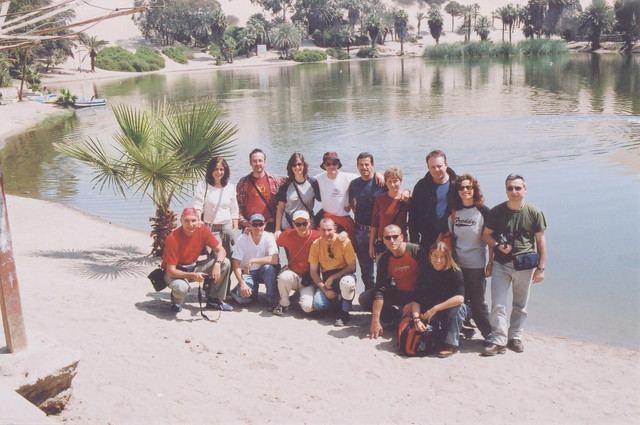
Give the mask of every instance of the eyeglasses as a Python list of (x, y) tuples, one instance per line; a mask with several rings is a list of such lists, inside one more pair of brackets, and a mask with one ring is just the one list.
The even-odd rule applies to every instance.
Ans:
[(458, 191), (459, 191), (470, 190), (468, 191), (474, 190), (474, 186), (468, 185), (466, 186), (460, 186), (458, 187)]
[(292, 166), (293, 168), (298, 167), (302, 167), (305, 165), (302, 163), (296, 163)]
[(339, 162), (337, 161), (325, 161), (324, 165), (325, 164), (327, 166), (335, 166), (339, 165)]
[(307, 221), (303, 221), (305, 222), (294, 222), (294, 225), (297, 227), (305, 227), (309, 225), (309, 222)]
[(384, 239), (388, 241), (393, 240), (391, 239), (396, 240), (398, 239), (400, 235), (398, 234), (394, 235), (390, 235), (384, 236)]
[(265, 223), (262, 221), (253, 221), (255, 222), (251, 222), (251, 226), (254, 227), (260, 227), (264, 226)]
[(326, 248), (328, 249), (328, 254), (329, 258), (334, 259), (335, 257), (330, 245)]
[(507, 189), (509, 191), (516, 191), (518, 192), (522, 190), (524, 188), (520, 186), (508, 186)]

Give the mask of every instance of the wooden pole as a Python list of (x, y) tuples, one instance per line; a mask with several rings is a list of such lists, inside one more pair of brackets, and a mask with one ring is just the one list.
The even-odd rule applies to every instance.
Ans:
[(2, 170), (0, 168), (0, 189), (1, 193), (0, 204), (0, 304), (5, 338), (8, 350), (11, 353), (23, 350), (27, 348), (27, 344), (20, 298), (19, 288), (13, 255), (11, 237), (8, 220)]

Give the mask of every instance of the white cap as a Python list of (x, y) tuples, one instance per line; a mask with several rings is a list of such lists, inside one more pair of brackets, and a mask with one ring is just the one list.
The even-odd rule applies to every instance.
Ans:
[(298, 210), (294, 212), (292, 216), (292, 220), (294, 221), (301, 218), (308, 220), (310, 219), (309, 213), (307, 211), (303, 210)]
[(354, 275), (346, 275), (341, 278), (340, 283), (340, 288), (342, 299), (347, 301), (351, 301), (355, 298), (356, 286), (356, 281)]

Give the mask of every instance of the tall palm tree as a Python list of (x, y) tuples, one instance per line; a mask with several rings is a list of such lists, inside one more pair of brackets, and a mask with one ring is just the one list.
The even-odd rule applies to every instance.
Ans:
[(439, 39), (442, 33), (443, 25), (443, 18), (438, 6), (433, 6), (430, 10), (427, 18), (427, 22), (431, 35), (435, 40), (437, 45), (439, 43)]
[(421, 27), (421, 21), (426, 17), (424, 13), (422, 12), (417, 12), (416, 16), (417, 22), (417, 33), (418, 37), (420, 35)]
[(114, 134), (115, 150), (90, 138), (83, 140), (68, 140), (54, 145), (57, 150), (79, 160), (93, 169), (95, 185), (102, 189), (109, 187), (126, 198), (131, 193), (149, 197), (155, 207), (155, 217), (151, 218), (153, 244), (151, 255), (162, 256), (165, 239), (175, 227), (176, 215), (171, 208), (171, 201), (176, 198), (183, 199), (190, 189), (190, 183), (204, 176), (207, 162), (214, 156), (232, 156), (233, 138), (238, 128), (220, 119), (221, 111), (215, 102), (209, 101), (191, 105), (184, 104), (172, 105), (164, 103), (154, 105), (150, 110), (137, 110), (123, 104), (114, 106), (113, 111), (120, 129)]
[(604, 31), (610, 30), (613, 26), (614, 16), (612, 7), (604, 0), (593, 0), (580, 17), (580, 29), (586, 29), (589, 31), (592, 50), (596, 50), (600, 48), (600, 36), (603, 30)]
[(96, 58), (99, 50), (105, 46), (110, 43), (105, 40), (100, 40), (95, 36), (88, 36), (82, 33), (79, 36), (79, 40), (82, 45), (86, 47), (89, 51), (90, 60), (91, 66), (91, 71), (95, 73)]
[(302, 33), (296, 25), (292, 23), (281, 23), (274, 27), (270, 36), (274, 47), (281, 52), (281, 57), (288, 60), (290, 49), (297, 48), (302, 44)]
[(404, 40), (407, 36), (407, 28), (409, 17), (406, 11), (399, 9), (393, 12), (394, 26), (395, 31), (397, 36), (400, 40), (401, 46), (401, 50), (400, 54), (403, 55), (404, 53), (404, 49), (403, 44)]
[(479, 36), (482, 41), (486, 41), (487, 40), (491, 30), (491, 21), (489, 17), (483, 16), (479, 16), (476, 21), (474, 25), (474, 32)]

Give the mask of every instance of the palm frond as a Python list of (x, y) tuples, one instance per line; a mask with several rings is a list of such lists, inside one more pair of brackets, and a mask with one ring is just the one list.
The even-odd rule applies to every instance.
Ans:
[(54, 148), (58, 151), (78, 160), (92, 168), (94, 176), (92, 180), (94, 187), (98, 186), (101, 192), (105, 186), (112, 188), (114, 192), (119, 193), (126, 198), (127, 178), (127, 173), (125, 165), (121, 157), (117, 158), (111, 154), (96, 140), (89, 138), (85, 141), (81, 141), (69, 139), (59, 143), (54, 143)]

